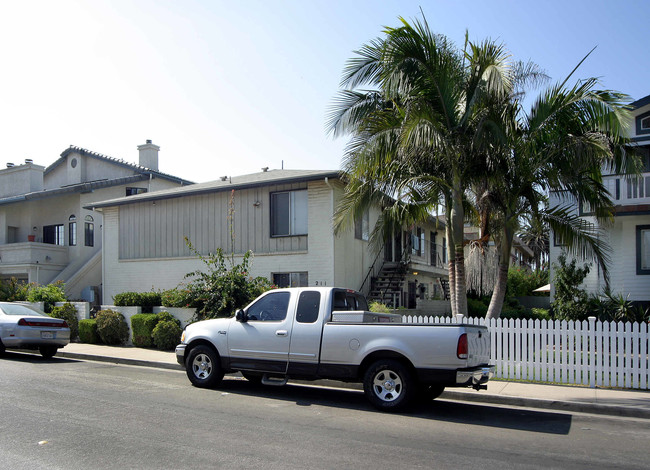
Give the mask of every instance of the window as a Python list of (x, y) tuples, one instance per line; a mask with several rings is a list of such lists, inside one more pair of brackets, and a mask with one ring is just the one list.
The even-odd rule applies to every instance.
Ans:
[(308, 272), (292, 272), (290, 273), (274, 273), (272, 276), (273, 284), (280, 288), (293, 287), (308, 287)]
[(650, 134), (650, 112), (646, 112), (636, 117), (635, 122), (636, 120), (636, 135), (643, 135)]
[(92, 216), (86, 216), (85, 219), (84, 238), (85, 242), (85, 246), (94, 247), (94, 226), (93, 222), (94, 220)]
[(43, 243), (46, 243), (56, 245), (64, 245), (64, 224), (59, 224), (57, 225), (49, 225), (43, 227)]
[(433, 266), (437, 266), (437, 255), (436, 236), (436, 232), (430, 232), (430, 264)]
[(308, 218), (307, 209), (308, 205), (307, 200), (307, 190), (301, 190), (297, 191), (291, 191), (271, 193), (271, 237), (306, 235), (308, 231), (307, 222)]
[(640, 125), (641, 129), (646, 130), (650, 130), (650, 117), (646, 117), (640, 121)]
[(412, 232), (410, 233), (411, 241), (411, 254), (418, 256), (423, 256), (424, 240), (424, 234), (421, 228), (417, 228)]
[(76, 246), (77, 237), (76, 230), (76, 216), (72, 214), (69, 218), (69, 238), (68, 242), (69, 246)]
[(367, 209), (362, 215), (355, 220), (355, 238), (361, 240), (365, 240), (365, 241), (369, 240), (369, 212)]
[(271, 293), (261, 298), (248, 308), (247, 313), (249, 321), (281, 321), (286, 318), (290, 296), (290, 292), (274, 292), (276, 293)]
[(136, 195), (139, 194), (146, 193), (148, 189), (144, 188), (130, 187), (126, 187), (126, 196)]
[(300, 294), (297, 308), (296, 319), (298, 323), (314, 323), (318, 318), (320, 307), (320, 302), (321, 296), (320, 292), (314, 291), (307, 291)]
[(636, 247), (637, 269), (637, 275), (650, 275), (650, 225), (641, 225), (636, 227)]
[(553, 232), (553, 240), (554, 246), (565, 246), (565, 245), (560, 235), (555, 232)]
[(332, 311), (353, 311), (358, 310), (367, 311), (368, 307), (366, 299), (361, 295), (353, 291), (341, 290), (334, 290)]

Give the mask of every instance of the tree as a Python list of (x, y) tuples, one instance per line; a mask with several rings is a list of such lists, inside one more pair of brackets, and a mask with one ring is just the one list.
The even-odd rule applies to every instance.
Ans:
[(566, 206), (547, 207), (544, 203), (548, 191), (565, 191), (580, 204), (587, 204), (601, 223), (613, 216), (613, 206), (608, 192), (602, 183), (602, 170), (629, 173), (638, 172), (640, 162), (627, 146), (627, 140), (623, 135), (628, 118), (625, 106), (628, 96), (611, 91), (594, 90), (598, 80), (592, 78), (579, 82), (571, 88), (565, 87), (570, 75), (563, 82), (546, 90), (537, 100), (528, 114), (523, 113), (519, 100), (513, 99), (507, 108), (511, 109), (502, 128), (507, 130), (507, 144), (503, 152), (496, 152), (495, 171), (487, 175), (490, 202), (496, 209), (500, 223), (500, 233), (496, 237), (499, 254), (499, 270), (487, 318), (498, 318), (505, 295), (507, 277), (514, 234), (520, 230), (523, 218), (527, 216), (551, 227), (561, 237), (571, 254), (591, 258), (601, 269), (607, 281), (608, 275), (609, 248), (601, 236), (600, 226), (585, 220)]
[(483, 171), (482, 163), (496, 141), (501, 139), (495, 106), (512, 94), (512, 70), (505, 47), (492, 41), (475, 44), (466, 39), (464, 51), (457, 49), (446, 37), (432, 33), (425, 19), (411, 23), (400, 17), (402, 25), (396, 28), (385, 27), (384, 35), (363, 46), (347, 64), (341, 84), (345, 89), (339, 92), (329, 119), (329, 128), (334, 136), (352, 135), (346, 150), (344, 167), (349, 183), (335, 216), (335, 229), (340, 231), (372, 205), (378, 205), (383, 211), (370, 239), (378, 246), (403, 227), (426, 219), (437, 206), (442, 206), (446, 214), (452, 313), (467, 313), (463, 231), (467, 190)]

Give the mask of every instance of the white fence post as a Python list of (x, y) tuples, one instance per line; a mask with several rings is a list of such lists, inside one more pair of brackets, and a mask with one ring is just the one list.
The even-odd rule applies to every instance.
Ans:
[(596, 376), (596, 366), (595, 362), (597, 353), (598, 352), (595, 339), (596, 337), (595, 326), (596, 318), (597, 317), (593, 316), (588, 317), (589, 325), (589, 343), (588, 347), (589, 355), (589, 386), (594, 389), (596, 385), (595, 374)]

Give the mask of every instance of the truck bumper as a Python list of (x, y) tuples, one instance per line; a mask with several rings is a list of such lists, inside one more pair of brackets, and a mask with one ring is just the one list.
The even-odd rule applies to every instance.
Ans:
[(180, 344), (176, 346), (175, 351), (177, 361), (181, 366), (185, 367), (185, 354), (186, 344)]
[(457, 386), (471, 386), (475, 388), (486, 388), (479, 386), (486, 383), (494, 376), (495, 366), (493, 365), (470, 370), (461, 371), (457, 371), (456, 376), (456, 380)]

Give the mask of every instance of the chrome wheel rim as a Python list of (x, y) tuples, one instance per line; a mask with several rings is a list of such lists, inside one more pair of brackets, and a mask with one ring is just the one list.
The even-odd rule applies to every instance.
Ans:
[(373, 380), (373, 391), (377, 397), (386, 402), (391, 402), (397, 400), (401, 395), (403, 391), (403, 385), (400, 376), (392, 370), (382, 370), (376, 374)]
[(212, 371), (213, 366), (211, 360), (209, 356), (205, 354), (198, 354), (194, 359), (192, 365), (192, 369), (195, 376), (199, 379), (205, 379), (209, 377)]

